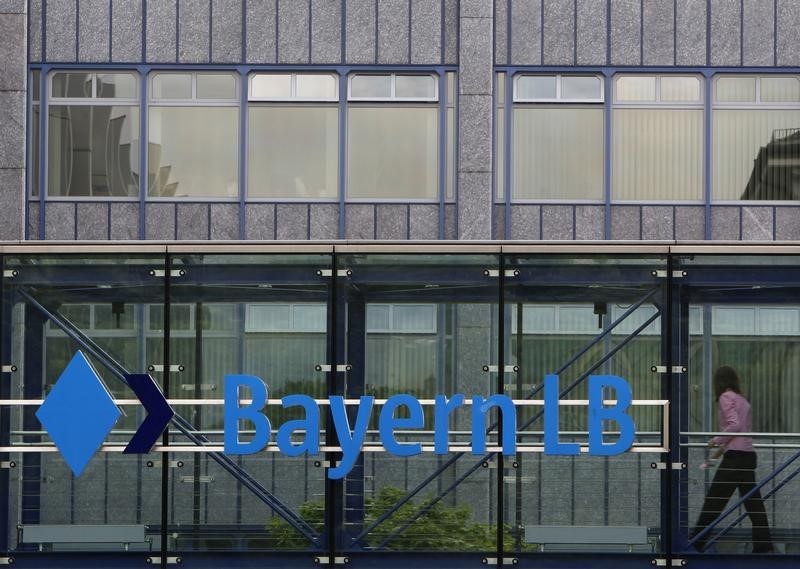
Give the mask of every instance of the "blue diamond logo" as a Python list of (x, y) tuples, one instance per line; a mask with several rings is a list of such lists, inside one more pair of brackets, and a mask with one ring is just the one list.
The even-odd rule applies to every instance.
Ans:
[(36, 416), (44, 427), (76, 477), (81, 474), (122, 413), (116, 405), (108, 390), (91, 364), (81, 351), (77, 351), (36, 413)]

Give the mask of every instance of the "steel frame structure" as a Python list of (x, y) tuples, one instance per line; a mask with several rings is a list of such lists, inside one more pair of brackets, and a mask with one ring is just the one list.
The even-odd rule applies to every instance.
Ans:
[[(446, 286), (424, 289), (424, 299), (434, 302), (471, 300), (496, 304), (499, 320), (495, 351), (500, 367), (511, 359), (503, 321), (506, 305), (531, 299), (531, 290), (544, 291), (535, 298), (562, 301), (591, 298), (594, 285), (611, 285), (610, 293), (634, 298), (629, 307), (554, 372), (562, 373), (604, 340), (634, 311), (647, 302), (656, 307), (656, 312), (585, 370), (559, 395), (564, 397), (657, 319), (661, 317), (661, 365), (667, 367), (661, 398), (670, 401), (669, 452), (662, 454), (661, 493), (661, 551), (654, 554), (554, 553), (505, 551), (503, 523), (497, 523), (497, 549), (480, 553), (423, 553), (379, 551), (393, 538), (404, 531), (487, 462), (496, 461), (501, 471), (506, 457), (492, 452), (478, 458), (456, 451), (388, 511), (368, 525), (363, 520), (364, 474), (362, 458), (345, 481), (326, 480), (325, 529), (321, 535), (238, 465), (220, 453), (210, 453), (225, 470), (310, 542), (308, 553), (183, 553), (183, 564), (194, 567), (249, 566), (254, 557), (262, 567), (306, 566), (316, 558), (331, 565), (345, 557), (354, 567), (461, 567), (484, 563), (513, 563), (523, 567), (581, 567), (590, 556), (595, 567), (634, 567), (653, 561), (668, 566), (688, 560), (699, 567), (760, 567), (764, 560), (760, 557), (695, 554), (684, 531), (689, 521), (680, 500), (685, 500), (686, 474), (672, 466), (688, 462), (688, 393), (677, 369), (688, 357), (688, 308), (690, 303), (754, 302), (772, 304), (795, 302), (800, 296), (800, 263), (773, 265), (752, 261), (765, 255), (800, 257), (800, 244), (759, 246), (662, 243), (650, 245), (606, 244), (438, 243), (434, 244), (333, 242), (316, 244), (91, 244), (0, 244), (4, 278), (0, 279), (2, 335), (0, 359), (4, 365), (12, 352), (12, 308), (22, 302), (33, 326), (26, 327), (25, 375), (42, 376), (42, 336), (34, 331), (48, 320), (124, 382), (124, 367), (48, 303), (50, 292), (60, 293), (63, 299), (108, 302), (118, 297), (118, 287), (80, 290), (75, 285), (95, 279), (94, 283), (122, 284), (115, 267), (18, 263), (21, 258), (116, 254), (143, 255), (160, 260), (165, 272), (163, 283), (152, 285), (151, 298), (167, 307), (176, 300), (252, 302), (255, 284), (266, 282), (281, 285), (311, 282), (328, 301), (328, 393), (357, 397), (364, 392), (364, 352), (357, 349), (365, 336), (365, 304), (371, 300), (370, 287), (381, 287), (381, 300), (404, 300), (422, 284), (459, 285), (457, 298)], [(0, 469), (0, 548), (20, 566), (83, 566), (95, 562), (123, 566), (141, 566), (141, 553), (48, 554), (25, 549), (12, 551), (8, 538), (10, 528), (9, 469)], [(483, 255), (495, 259), (496, 276), (462, 270), (433, 266), (402, 272), (387, 264), (353, 266), (347, 262), (362, 255), (453, 255)], [(363, 539), (433, 482), (452, 464), (466, 459), (470, 465), (374, 549), (363, 548)], [(331, 277), (311, 276), (306, 266), (264, 265), (220, 265), (200, 263), (203, 255), (289, 255), (306, 253), (326, 258)], [(26, 453), (22, 523), (39, 523), (38, 454)], [(800, 472), (800, 451), (758, 482), (759, 489), (774, 481), (766, 496), (782, 491)], [(741, 496), (706, 530), (710, 543), (724, 536), (744, 515), (732, 516), (747, 496)], [(166, 511), (168, 468), (164, 459), (162, 477), (161, 564), (178, 552), (168, 549)], [(198, 446), (208, 441), (185, 419), (176, 416), (174, 427)], [(10, 447), (9, 407), (0, 410), (0, 447)], [(164, 369), (169, 369), (169, 311), (164, 310)], [(503, 476), (496, 477), (497, 520), (503, 520)], [(41, 386), (36, 382), (24, 382), (24, 399), (41, 399)], [(794, 566), (797, 554), (769, 557), (773, 566)], [(519, 262), (530, 257), (555, 260), (543, 268)], [(566, 260), (604, 258), (610, 263), (584, 266)], [(630, 269), (614, 262), (625, 259), (653, 260)], [(354, 367), (346, 382), (336, 365), (346, 362)], [(10, 382), (0, 383), (0, 399), (11, 399)], [(325, 445), (338, 447), (335, 430), (327, 429)], [(496, 374), (496, 392), (505, 392), (503, 373)], [(177, 265), (187, 271), (179, 278), (170, 276)], [(51, 289), (39, 285), (56, 275), (57, 279)], [(524, 429), (541, 416), (540, 412), (518, 428)], [(24, 430), (40, 430), (28, 418)], [(542, 387), (536, 387), (525, 396), (532, 399)], [(1, 452), (2, 461), (13, 458), (13, 453)], [(330, 452), (326, 458), (336, 461), (337, 453)], [(703, 264), (704, 256), (715, 261)]]

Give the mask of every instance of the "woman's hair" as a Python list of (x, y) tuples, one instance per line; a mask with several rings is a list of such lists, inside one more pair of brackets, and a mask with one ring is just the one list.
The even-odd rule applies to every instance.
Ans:
[(716, 400), (727, 390), (731, 390), (738, 394), (741, 394), (741, 385), (740, 380), (735, 370), (730, 366), (720, 366), (715, 372), (713, 378), (713, 383)]

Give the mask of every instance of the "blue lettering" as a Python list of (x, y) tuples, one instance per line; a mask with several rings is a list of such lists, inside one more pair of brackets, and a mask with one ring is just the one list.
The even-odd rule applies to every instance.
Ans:
[(484, 454), (486, 450), (486, 424), (485, 417), (491, 407), (496, 407), (501, 410), (502, 420), (502, 446), (504, 455), (514, 454), (516, 450), (516, 409), (513, 402), (508, 396), (496, 394), (486, 399), (480, 396), (473, 397), (472, 412), (472, 454)]
[(358, 407), (354, 429), (351, 431), (344, 400), (341, 396), (330, 396), (330, 406), (335, 429), (342, 449), (342, 459), (336, 467), (329, 469), (328, 474), (329, 479), (341, 479), (352, 469), (361, 451), (367, 429), (374, 398), (370, 396), (362, 396)]
[[(589, 376), (589, 453), (593, 455), (608, 456), (622, 453), (626, 451), (632, 446), (635, 435), (635, 425), (632, 418), (624, 412), (630, 406), (632, 399), (631, 389), (627, 382), (618, 376), (610, 375)], [(616, 443), (604, 444), (603, 439), (603, 420), (615, 421), (619, 425), (620, 435)], [(606, 387), (613, 388), (616, 392), (616, 405), (609, 407), (603, 407), (603, 392)]]
[(544, 453), (547, 455), (579, 455), (581, 446), (577, 443), (563, 443), (559, 442), (559, 379), (557, 375), (549, 374), (544, 377)]
[(448, 415), (457, 408), (463, 406), (465, 398), (463, 394), (456, 394), (449, 400), (443, 395), (436, 395), (435, 399), (434, 414), (434, 453), (440, 455), (447, 454), (449, 449), (448, 441), (449, 429)]
[[(266, 385), (260, 378), (249, 375), (239, 375), (233, 374), (224, 376), (224, 449), (227, 454), (238, 455), (251, 454), (259, 452), (268, 444), (270, 435), (270, 423), (266, 415), (260, 412), (268, 400), (268, 390)], [(239, 441), (239, 420), (249, 420), (253, 425), (255, 433), (251, 441), (243, 443)], [(251, 394), (252, 402), (248, 405), (239, 407), (239, 387), (249, 387)]]
[[(279, 449), (284, 454), (291, 457), (298, 456), (304, 453), (311, 455), (319, 454), (319, 407), (312, 397), (304, 395), (290, 395), (282, 399), (283, 408), (298, 406), (305, 408), (305, 419), (299, 419), (287, 421), (279, 428), (276, 438)], [(305, 435), (303, 442), (296, 445), (291, 442), (291, 435), (295, 430), (304, 431)]]
[[(383, 406), (379, 420), (379, 432), (382, 445), (390, 453), (402, 457), (418, 455), (422, 452), (421, 443), (398, 443), (394, 435), (394, 429), (415, 429), (424, 427), (424, 417), (421, 404), (417, 399), (407, 394), (398, 394), (389, 398)], [(399, 406), (408, 407), (410, 416), (406, 418), (397, 418), (393, 415)]]

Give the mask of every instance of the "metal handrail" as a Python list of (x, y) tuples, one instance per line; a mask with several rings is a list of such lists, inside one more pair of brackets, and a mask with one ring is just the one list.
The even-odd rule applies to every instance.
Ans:
[[(753, 495), (757, 492), (769, 482), (776, 478), (779, 474), (800, 457), (800, 452), (797, 452), (780, 466), (758, 483), (749, 491), (742, 496), (723, 512), (705, 528), (688, 541), (687, 545), (691, 547), (700, 539), (707, 535), (713, 529), (721, 523), (721, 521), (741, 506)], [(773, 490), (769, 495), (771, 495), (800, 472), (800, 467)], [(717, 540), (729, 528), (725, 528), (723, 532), (709, 539), (706, 543), (710, 544)]]

